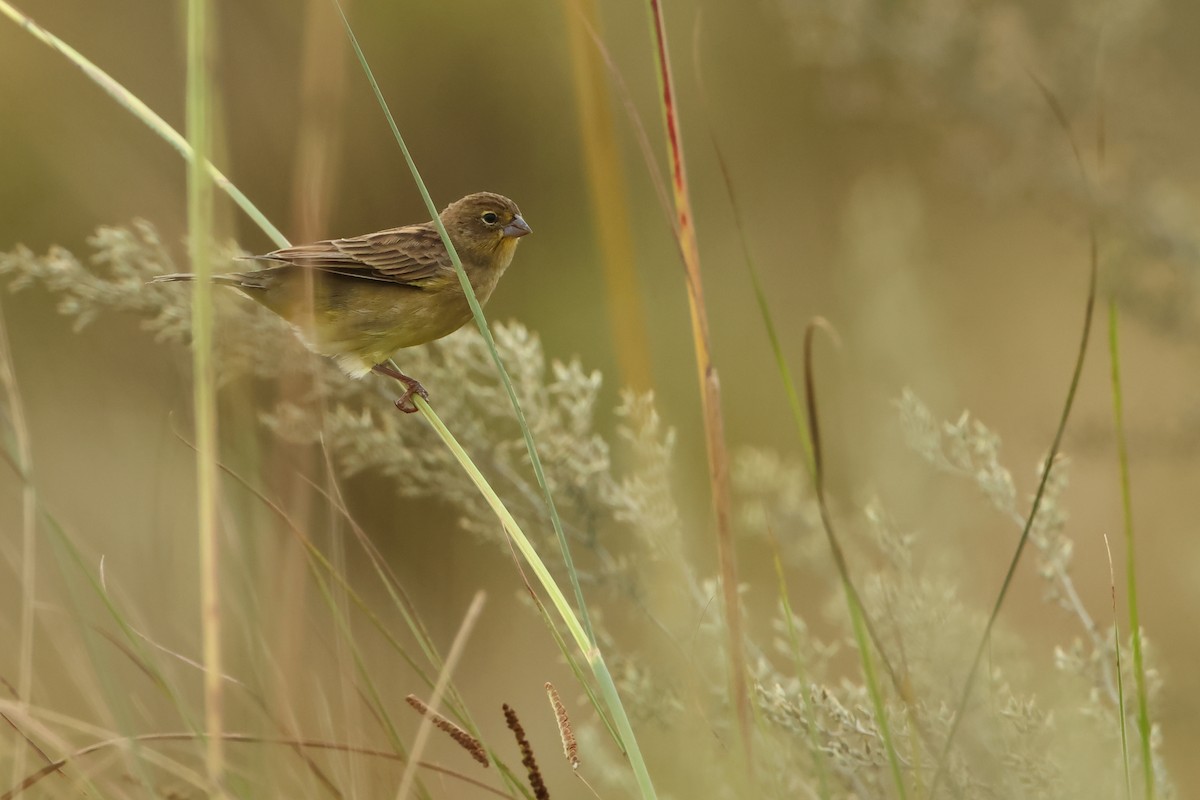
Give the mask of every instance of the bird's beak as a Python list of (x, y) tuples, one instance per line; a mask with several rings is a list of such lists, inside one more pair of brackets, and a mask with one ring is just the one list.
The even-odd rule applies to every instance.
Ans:
[(517, 214), (511, 222), (502, 229), (504, 236), (512, 238), (518, 238), (531, 233), (531, 229), (521, 216)]

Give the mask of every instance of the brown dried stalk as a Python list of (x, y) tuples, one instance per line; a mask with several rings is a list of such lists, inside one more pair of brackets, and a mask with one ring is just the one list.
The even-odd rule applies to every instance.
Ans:
[(565, 758), (574, 770), (579, 769), (578, 746), (566, 708), (562, 702), (556, 689), (552, 683), (546, 682), (545, 687), (556, 718), (564, 751)]
[(550, 800), (550, 796), (542, 777), (534, 755), (532, 747), (527, 738), (515, 710), (507, 704), (503, 704), (503, 709), (507, 725), (514, 735), (522, 754), (522, 763), (526, 768), (530, 786), (537, 800)]
[(406, 696), (407, 703), (419, 713), (428, 718), (433, 725), (447, 734), (485, 768), (489, 765), (489, 759), (481, 742), (475, 737), (437, 711), (431, 709), (413, 693)]
[(672, 177), (676, 215), (677, 238), (683, 260), (702, 403), (724, 607), (727, 622), (732, 703), (735, 707), (748, 768), (752, 763), (752, 723), (742, 627), (741, 601), (739, 596), (735, 549), (731, 523), (731, 499), (728, 455), (724, 432), (720, 385), (713, 361), (693, 211), (691, 206), (679, 122), (679, 112), (671, 69), (661, 0), (649, 0), (649, 7)]

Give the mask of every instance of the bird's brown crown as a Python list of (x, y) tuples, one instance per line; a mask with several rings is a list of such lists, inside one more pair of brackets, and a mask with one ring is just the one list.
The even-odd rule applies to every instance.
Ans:
[(466, 255), (490, 259), (491, 255), (497, 251), (509, 251), (505, 254), (510, 258), (518, 238), (528, 233), (530, 229), (521, 216), (518, 206), (506, 196), (488, 192), (482, 192), (469, 195), (449, 205), (440, 214), (441, 220), (451, 235), (457, 248)]

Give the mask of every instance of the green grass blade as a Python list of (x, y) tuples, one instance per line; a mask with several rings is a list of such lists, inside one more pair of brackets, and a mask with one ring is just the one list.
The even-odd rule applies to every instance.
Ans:
[[(1088, 348), (1096, 300), (1098, 271), (1098, 240), (1093, 219), (1090, 223), (1089, 276), (1082, 332), (1071, 378), (1055, 433), (1041, 471), (1041, 476), (1025, 524), (967, 674), (931, 784), (930, 799), (936, 797), (937, 790), (948, 765), (949, 754), (961, 722), (994, 625), (1004, 601), (1027, 543), (1060, 449), (1077, 393)], [(1071, 133), (1069, 122), (1057, 99), (1045, 84), (1032, 74), (1031, 78), (1035, 83), (1066, 136), (1080, 173), (1086, 183), (1087, 175), (1079, 149)]]
[(543, 467), (526, 418), (509, 375), (500, 357), (488, 324), (455, 248), (439, 216), (437, 207), (432, 199), (355, 35), (341, 5), (334, 0), (355, 53), (399, 146), (434, 224), (450, 256), (476, 323), (485, 341), (515, 412), (533, 468), (562, 551), (564, 562), (575, 594), (580, 616), (589, 639), (594, 641), (590, 619), (564, 530), (557, 509), (545, 478)]
[[(493, 489), (459, 443), (436, 415), (429, 414), (430, 422), (453, 454), (499, 519), (507, 534), (531, 567), (591, 668), (599, 684), (602, 696), (611, 713), (623, 746), (629, 759), (643, 798), (657, 798), (654, 787), (631, 725), (601, 651), (592, 644), (566, 598), (553, 579), (541, 558)], [(423, 398), (414, 398), (419, 407), (429, 408)]]
[[(850, 579), (843, 551), (835, 534), (824, 488), (825, 474), (820, 437), (819, 418), (813, 374), (813, 345), (816, 331), (823, 321), (818, 319), (807, 326), (804, 342), (804, 358), (806, 403), (808, 414), (808, 432), (813, 454), (814, 481), (821, 521), (841, 578), (864, 679), (885, 748), (894, 784), (901, 800), (907, 798), (907, 790), (891, 731), (886, 708), (871, 655), (871, 643), (879, 641), (871, 628), (857, 591)], [(888, 665), (893, 681), (898, 685), (895, 674)], [(880, 657), (888, 663), (880, 648)]]
[(1111, 601), (1114, 623), (1113, 643), (1114, 647), (1114, 658), (1116, 670), (1117, 708), (1120, 731), (1121, 750), (1125, 785), (1125, 795), (1128, 800), (1133, 800), (1132, 782), (1128, 738), (1123, 671), (1123, 661), (1121, 653), (1121, 636), (1119, 627), (1115, 573), (1108, 536), (1104, 534), (1104, 541), (1109, 568)]
[[(1127, 440), (1124, 424), (1124, 412), (1119, 353), (1118, 311), (1115, 298), (1110, 298), (1108, 310), (1108, 339), (1111, 368), (1111, 389), (1120, 480), (1123, 531), (1126, 549), (1126, 569), (1130, 632), (1132, 640), (1135, 689), (1138, 707), (1137, 720), (1140, 739), (1145, 800), (1153, 800), (1156, 788), (1151, 745), (1151, 726), (1137, 595), (1133, 509)], [(1124, 704), (1121, 700), (1122, 735), (1124, 740)], [(1120, 643), (1118, 638), (1116, 646), (1119, 659)], [(1118, 678), (1121, 664), (1118, 660)], [(1128, 754), (1125, 766), (1128, 770)]]

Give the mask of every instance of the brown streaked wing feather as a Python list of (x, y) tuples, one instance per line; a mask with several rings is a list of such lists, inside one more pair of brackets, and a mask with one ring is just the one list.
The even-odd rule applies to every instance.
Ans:
[(391, 229), (355, 237), (324, 241), (277, 250), (260, 258), (360, 278), (416, 284), (443, 273), (453, 267), (437, 232), (429, 223)]

